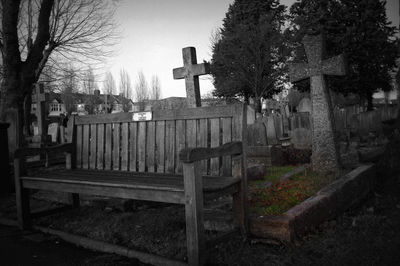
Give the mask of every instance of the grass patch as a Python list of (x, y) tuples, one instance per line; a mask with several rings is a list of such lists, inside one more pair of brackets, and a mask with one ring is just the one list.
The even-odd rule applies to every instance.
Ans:
[[(288, 180), (284, 181), (280, 181), (279, 177), (288, 172), (296, 168), (296, 166), (287, 166), (283, 167), (271, 167), (263, 180), (252, 181), (249, 185), (249, 196), (250, 212), (260, 215), (281, 215), (288, 210), (313, 195), (322, 188), (330, 183), (334, 180), (334, 176), (328, 176), (319, 174), (307, 169), (293, 176)], [(271, 186), (266, 186), (266, 182), (272, 182)]]

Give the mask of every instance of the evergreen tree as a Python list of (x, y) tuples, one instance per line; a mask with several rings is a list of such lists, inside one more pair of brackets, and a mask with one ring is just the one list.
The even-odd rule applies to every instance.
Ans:
[[(301, 48), (300, 41), (305, 34), (324, 34), (326, 38), (326, 52), (328, 57), (342, 53), (346, 54), (349, 73), (344, 77), (327, 77), (329, 88), (345, 95), (352, 93), (358, 94), (363, 99), (367, 101), (368, 110), (372, 109), (372, 94), (380, 89), (387, 91), (391, 89), (391, 80), (389, 73), (395, 65), (395, 60), (397, 56), (397, 41), (394, 37), (396, 27), (390, 27), (386, 16), (385, 1), (375, 0), (348, 0), (344, 1), (336, 0), (299, 0), (290, 8), (291, 22), (290, 29), (293, 35), (295, 54), (296, 59), (304, 60), (304, 52)], [(307, 90), (309, 86), (309, 79), (295, 85), (301, 90)]]
[(255, 99), (256, 107), (257, 111), (261, 112), (260, 97), (270, 97), (275, 93), (281, 90), (285, 58), (284, 54), (285, 48), (282, 30), (285, 19), (285, 6), (279, 4), (279, 0), (236, 0), (230, 6), (218, 35), (212, 39), (212, 50), (211, 73), (214, 79), (214, 85), (216, 89), (213, 94), (219, 97), (231, 97), (240, 96), (244, 97), (247, 102), (250, 96)]

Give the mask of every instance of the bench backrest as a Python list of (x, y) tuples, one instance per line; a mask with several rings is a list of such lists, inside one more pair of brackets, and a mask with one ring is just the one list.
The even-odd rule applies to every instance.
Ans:
[[(76, 116), (72, 120), (73, 128), (70, 140), (76, 143), (75, 167), (88, 169), (123, 170), (123, 171), (173, 173), (178, 174), (182, 173), (182, 164), (179, 160), (179, 151), (186, 147), (215, 147), (231, 141), (242, 141), (246, 124), (246, 106), (242, 104), (224, 106), (193, 108), (186, 109), (153, 111), (151, 121), (133, 121), (133, 113), (122, 113), (98, 115)], [(231, 175), (231, 158), (217, 158), (202, 162), (202, 173), (210, 175)]]

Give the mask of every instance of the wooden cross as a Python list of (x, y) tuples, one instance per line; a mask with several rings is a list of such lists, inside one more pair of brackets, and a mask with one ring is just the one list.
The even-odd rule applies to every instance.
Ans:
[(48, 102), (49, 98), (49, 97), (48, 93), (44, 93), (44, 85), (41, 83), (35, 85), (35, 93), (32, 97), (32, 102), (37, 104), (36, 105), (36, 113), (38, 125), (38, 134), (39, 136), (43, 136), (47, 135), (46, 120), (46, 103)]
[(199, 78), (198, 76), (208, 74), (210, 73), (209, 67), (208, 63), (197, 64), (196, 51), (194, 47), (187, 47), (182, 49), (184, 66), (182, 67), (173, 69), (173, 75), (174, 79), (185, 79), (188, 107), (200, 107), (201, 105)]
[(339, 154), (335, 139), (334, 120), (331, 100), (328, 89), (325, 84), (324, 75), (333, 75), (342, 76), (346, 74), (346, 67), (343, 54), (324, 60), (324, 40), (322, 35), (314, 36), (306, 35), (303, 39), (304, 46), (308, 61), (308, 63), (295, 63), (290, 65), (289, 71), (290, 81), (294, 82), (308, 78), (310, 78), (311, 88), (312, 114), (312, 165), (314, 170), (318, 172), (336, 172), (339, 167)]

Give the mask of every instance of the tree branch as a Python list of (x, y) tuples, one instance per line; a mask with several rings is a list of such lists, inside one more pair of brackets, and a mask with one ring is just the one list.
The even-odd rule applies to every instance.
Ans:
[(31, 50), (28, 54), (26, 61), (26, 64), (29, 69), (36, 69), (43, 57), (43, 52), (50, 38), (50, 31), (49, 20), (52, 9), (53, 8), (54, 0), (43, 0), (40, 10), (38, 20), (38, 30), (36, 38), (34, 42)]

